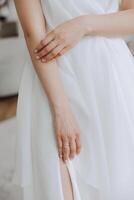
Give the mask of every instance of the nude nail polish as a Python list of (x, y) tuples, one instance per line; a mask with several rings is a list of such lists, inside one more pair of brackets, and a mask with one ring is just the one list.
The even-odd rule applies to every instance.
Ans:
[(42, 62), (46, 62), (46, 60), (44, 59), (42, 59)]
[(39, 59), (41, 57), (37, 56), (36, 55), (36, 59)]

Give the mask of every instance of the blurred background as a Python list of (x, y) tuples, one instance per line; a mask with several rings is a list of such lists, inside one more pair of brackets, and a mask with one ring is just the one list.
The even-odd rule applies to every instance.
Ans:
[(17, 98), (20, 80), (24, 65), (25, 61), (25, 53), (24, 49), (25, 49), (22, 31), (20, 27), (14, 5), (13, 0), (0, 0), (0, 200), (21, 200), (21, 193), (20, 189), (16, 186), (11, 184), (11, 181), (13, 176), (15, 165), (15, 140), (17, 132), (16, 129), (16, 110)]
[[(23, 37), (22, 31), (18, 20), (14, 5), (13, 0), (0, 0), (0, 200), (21, 200), (21, 193), (20, 189), (15, 186), (11, 184), (12, 177), (13, 177), (15, 162), (15, 140), (17, 132), (16, 129), (16, 112), (17, 98), (21, 76), (23, 69), (24, 64), (26, 60), (25, 53), (25, 43)], [(134, 55), (134, 37), (132, 36), (124, 39), (128, 45), (133, 55)]]

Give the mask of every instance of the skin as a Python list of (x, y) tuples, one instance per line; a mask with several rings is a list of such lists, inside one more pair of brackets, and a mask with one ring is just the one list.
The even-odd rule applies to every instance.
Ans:
[(132, 34), (134, 33), (134, 24), (130, 22), (134, 21), (134, 0), (123, 0), (120, 7), (120, 11), (116, 12), (116, 13), (97, 15), (85, 15), (77, 17), (62, 24), (61, 24), (47, 34), (44, 39), (40, 41), (35, 50), (35, 56), (37, 60), (41, 60), (41, 62), (47, 63), (52, 60), (64, 54), (76, 45), (83, 37), (88, 36), (99, 36), (118, 37), (127, 35)]
[[(45, 21), (41, 5), (39, 0), (15, 0), (16, 9), (23, 29), (24, 35), (26, 42), (33, 64), (41, 83), (45, 93), (46, 93), (52, 109), (52, 113), (54, 118), (55, 132), (56, 137), (57, 141), (57, 149), (59, 153), (59, 156), (63, 162), (73, 158), (81, 152), (81, 148), (82, 146), (80, 136), (80, 131), (79, 126), (69, 104), (68, 95), (65, 91), (61, 80), (57, 64), (56, 66), (55, 58), (64, 54), (70, 49), (76, 45), (82, 38), (88, 35), (116, 36), (119, 35), (127, 35), (134, 32), (134, 24), (130, 22), (134, 20), (134, 0), (124, 0), (121, 5), (122, 11), (113, 14), (85, 16), (78, 17), (64, 23), (57, 27), (49, 33), (46, 32)], [(71, 183), (65, 166), (61, 161), (60, 165), (63, 176), (63, 181), (66, 185), (65, 200), (72, 200), (73, 198)], [(46, 62), (40, 62), (43, 58)], [(71, 144), (66, 148), (65, 149), (66, 144)], [(69, 196), (67, 195), (72, 194)]]
[[(15, 3), (19, 18), (23, 29), (24, 35), (31, 58), (39, 78), (45, 91), (46, 92), (51, 105), (54, 118), (55, 130), (57, 141), (57, 145), (59, 153), (60, 158), (62, 158), (64, 162), (75, 157), (75, 155), (79, 154), (81, 150), (80, 131), (79, 127), (74, 115), (71, 110), (68, 99), (63, 87), (55, 60), (54, 58), (64, 54), (70, 49), (76, 45), (81, 39), (87, 35), (95, 35), (112, 36), (123, 35), (128, 34), (134, 32), (134, 25), (130, 23), (134, 18), (134, 0), (123, 0), (121, 7), (122, 10), (116, 13), (103, 15), (92, 15), (80, 16), (75, 18), (60, 25), (53, 30), (49, 33), (46, 32), (44, 16), (42, 10), (41, 5), (39, 0), (15, 0)], [(40, 61), (44, 58), (46, 63)], [(66, 147), (68, 143), (70, 146)]]
[[(57, 152), (59, 153), (60, 163), (61, 172), (62, 178), (63, 190), (65, 200), (73, 200), (73, 191), (70, 177), (66, 165), (66, 161), (73, 158), (80, 153), (81, 149), (80, 130), (77, 122), (71, 108), (68, 98), (68, 96), (65, 91), (61, 80), (58, 68), (55, 61), (52, 61), (46, 64), (39, 61), (35, 59), (34, 50), (39, 43), (44, 37), (46, 34), (45, 20), (44, 17), (40, 2), (39, 0), (14, 0), (16, 8), (22, 27), (24, 34), (24, 36), (30, 56), (34, 67), (46, 94), (48, 98), (52, 112), (53, 117), (54, 121), (55, 133), (57, 144)], [(65, 144), (69, 143), (71, 145), (67, 148), (65, 148)]]
[[(64, 90), (63, 85), (60, 79), (58, 68), (55, 61), (55, 58), (62, 55), (72, 48), (84, 37), (88, 35), (114, 36), (121, 35), (126, 35), (134, 33), (134, 25), (130, 22), (134, 20), (134, 0), (123, 0), (121, 6), (121, 10), (115, 13), (110, 14), (96, 15), (87, 15), (79, 16), (56, 27), (55, 29), (48, 33), (46, 32), (44, 16), (41, 7), (39, 0), (15, 0), (15, 3), (19, 18), (23, 29), (24, 35), (31, 58), (34, 66), (50, 102), (52, 110), (54, 116), (55, 130), (57, 141), (57, 145), (60, 157), (65, 161), (72, 158), (76, 155), (80, 153), (82, 145), (80, 139), (80, 132), (79, 127), (71, 110), (67, 96)], [(69, 143), (71, 147), (64, 148), (67, 143)]]
[[(49, 62), (49, 64), (45, 64), (35, 59), (34, 50), (37, 45), (40, 41), (46, 34), (45, 22), (44, 17), (41, 6), (39, 0), (15, 0), (16, 9), (23, 29), (24, 35), (29, 52), (34, 66), (38, 76), (47, 95), (52, 109), (52, 113), (54, 118), (55, 132), (57, 141), (57, 145), (60, 158), (65, 162), (70, 159), (74, 158), (78, 154), (80, 153), (81, 148), (80, 135), (80, 131), (74, 115), (69, 104), (68, 98), (63, 87), (62, 81), (61, 81), (57, 65), (56, 65), (55, 61)], [(65, 147), (69, 143), (71, 147)]]

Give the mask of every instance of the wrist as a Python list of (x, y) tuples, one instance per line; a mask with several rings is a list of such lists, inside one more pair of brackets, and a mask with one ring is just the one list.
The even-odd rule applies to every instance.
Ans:
[(69, 110), (70, 106), (69, 104), (69, 100), (67, 98), (63, 98), (61, 99), (56, 101), (52, 103), (52, 109), (55, 115), (59, 115), (57, 114), (62, 112), (63, 113), (65, 111)]
[(83, 29), (84, 36), (87, 36), (94, 35), (94, 32), (93, 27), (91, 23), (91, 17), (88, 15), (82, 15), (81, 17), (80, 15), (81, 21), (81, 26)]

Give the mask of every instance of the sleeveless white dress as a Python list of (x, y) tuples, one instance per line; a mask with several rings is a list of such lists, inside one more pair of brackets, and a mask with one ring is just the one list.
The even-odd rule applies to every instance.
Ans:
[[(74, 196), (75, 200), (134, 200), (134, 60), (127, 46), (122, 38), (87, 36), (80, 41), (76, 46), (61, 57), (57, 59), (60, 74), (72, 108), (80, 126), (82, 143), (83, 146), (82, 151), (76, 158), (68, 162), (67, 165), (73, 185)], [(18, 133), (16, 143), (16, 170), (14, 175), (13, 182), (23, 187), (23, 200), (64, 200), (63, 195), (58, 154), (53, 124), (52, 115), (47, 97), (35, 71), (28, 54), (26, 63), (22, 77), (19, 95), (17, 115), (18, 125)], [(42, 0), (43, 11), (47, 22), (47, 27), (50, 31), (58, 25), (79, 15), (112, 13), (118, 11), (118, 1), (114, 0)]]

